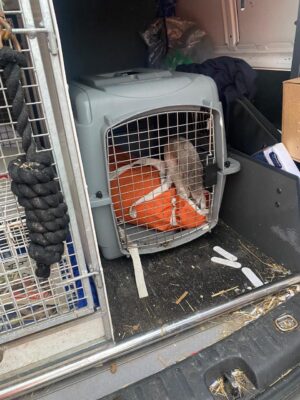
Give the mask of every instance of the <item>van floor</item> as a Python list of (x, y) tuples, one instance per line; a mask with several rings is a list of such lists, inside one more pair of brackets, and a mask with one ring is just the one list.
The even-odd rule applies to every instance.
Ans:
[(263, 254), (223, 222), (219, 222), (218, 226), (213, 231), (187, 244), (174, 249), (154, 254), (141, 256), (149, 297), (142, 299), (138, 298), (133, 270), (132, 261), (125, 257), (110, 261), (102, 260), (116, 342), (125, 339), (135, 334), (155, 329), (164, 324), (173, 322), (196, 312), (219, 305), (255, 289), (251, 283), (239, 269), (213, 263), (210, 258), (214, 256), (221, 257), (213, 251), (213, 246), (220, 246), (236, 256), (243, 267), (249, 267), (265, 285), (281, 280), (292, 273)]

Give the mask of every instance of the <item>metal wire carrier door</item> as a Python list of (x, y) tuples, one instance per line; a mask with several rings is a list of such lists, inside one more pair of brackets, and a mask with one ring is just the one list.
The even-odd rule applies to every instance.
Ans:
[(22, 154), (21, 140), (16, 134), (14, 121), (11, 114), (11, 108), (7, 101), (6, 90), (0, 70), (0, 344), (16, 338), (77, 317), (94, 311), (94, 305), (89, 280), (80, 243), (76, 234), (77, 228), (74, 218), (74, 211), (71, 199), (64, 190), (66, 182), (61, 182), (60, 177), (63, 170), (63, 164), (55, 162), (58, 158), (52, 140), (56, 132), (49, 122), (47, 116), (50, 110), (45, 111), (43, 101), (48, 92), (46, 87), (40, 87), (39, 79), (44, 73), (37, 45), (32, 45), (26, 36), (27, 30), (24, 24), (24, 13), (27, 21), (31, 18), (31, 10), (28, 6), (29, 2), (6, 1), (7, 7), (11, 5), (12, 9), (4, 9), (6, 17), (11, 19), (15, 32), (28, 61), (27, 66), (22, 73), (22, 83), (30, 116), (31, 124), (36, 141), (40, 141), (45, 149), (52, 150), (58, 178), (68, 204), (71, 220), (69, 237), (65, 245), (65, 251), (61, 262), (52, 266), (50, 278), (41, 282), (35, 275), (35, 263), (27, 254), (28, 238), (28, 233), (25, 222), (24, 210), (18, 204), (10, 189), (10, 182), (7, 172), (8, 162)]
[[(164, 160), (167, 158), (168, 144), (184, 139), (189, 142), (196, 151), (201, 162), (202, 169), (188, 153), (184, 154), (187, 173), (203, 181), (205, 168), (209, 165), (215, 163), (215, 150), (214, 119), (212, 110), (205, 107), (191, 107), (177, 110), (171, 109), (164, 109), (128, 120), (109, 129), (106, 136), (107, 148), (108, 168), (113, 211), (121, 245), (125, 250), (134, 245), (145, 251), (156, 246), (160, 248), (167, 247), (170, 243), (180, 239), (180, 243), (188, 240), (191, 233), (199, 232), (199, 236), (209, 229), (214, 201), (214, 186), (206, 187), (204, 182), (203, 192), (205, 192), (206, 206), (205, 220), (201, 223), (195, 223), (195, 209), (191, 206), (185, 210), (185, 219), (190, 219), (190, 223), (185, 226), (178, 224), (178, 219), (164, 225), (162, 221), (164, 210), (163, 203), (168, 193), (162, 197), (158, 197), (166, 191), (165, 182)], [(143, 203), (147, 208), (147, 220), (135, 218), (132, 202), (136, 205)], [(175, 214), (178, 207), (178, 198), (171, 198)], [(189, 204), (193, 199), (193, 191), (189, 195)], [(169, 188), (174, 195), (174, 183)], [(183, 183), (187, 176), (181, 176)], [(132, 168), (128, 173), (128, 165)], [(158, 200), (152, 203), (156, 196)], [(176, 170), (177, 176), (181, 174)], [(147, 192), (151, 192), (146, 197)], [(169, 219), (169, 214), (165, 217)], [(147, 223), (150, 219), (151, 223)]]

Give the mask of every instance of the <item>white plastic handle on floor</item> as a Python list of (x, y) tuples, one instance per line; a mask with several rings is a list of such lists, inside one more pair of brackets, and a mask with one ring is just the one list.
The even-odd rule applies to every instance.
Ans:
[(216, 257), (212, 257), (211, 260), (212, 262), (226, 266), (228, 266), (234, 268), (239, 269), (241, 268), (241, 264), (239, 262), (233, 261), (227, 259)]
[(243, 267), (242, 270), (243, 273), (252, 284), (256, 288), (264, 285), (264, 284), (261, 280), (251, 269), (247, 267)]
[(224, 249), (219, 246), (215, 246), (213, 249), (214, 251), (226, 259), (232, 261), (236, 261), (239, 259), (236, 256), (230, 253)]

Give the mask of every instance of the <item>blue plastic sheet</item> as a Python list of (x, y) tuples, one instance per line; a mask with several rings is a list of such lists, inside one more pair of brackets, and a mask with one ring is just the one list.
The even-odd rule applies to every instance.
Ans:
[[(83, 289), (82, 282), (81, 280), (76, 280), (75, 284), (77, 293), (77, 301), (73, 304), (71, 303), (70, 307), (71, 309), (74, 304), (77, 309), (83, 308), (87, 306), (87, 301), (85, 298), (85, 294)], [(74, 248), (70, 235), (67, 239), (67, 246), (74, 277), (76, 277), (80, 276), (80, 273), (77, 265), (77, 261), (76, 257), (74, 253)], [(94, 302), (94, 307), (99, 307), (99, 300), (96, 289), (95, 284), (92, 278), (89, 278), (89, 282), (91, 286), (91, 290)], [(70, 286), (65, 286), (66, 293), (70, 290)]]

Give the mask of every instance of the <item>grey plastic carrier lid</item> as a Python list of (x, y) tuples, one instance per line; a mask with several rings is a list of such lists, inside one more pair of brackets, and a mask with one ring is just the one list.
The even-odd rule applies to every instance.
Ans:
[(135, 81), (145, 81), (149, 80), (165, 78), (169, 78), (173, 76), (171, 72), (167, 70), (161, 70), (136, 68), (138, 69), (134, 69), (114, 72), (108, 73), (103, 73), (94, 75), (86, 76), (79, 79), (88, 86), (96, 88), (102, 90), (109, 86), (117, 86), (121, 84), (131, 83)]
[(139, 69), (135, 70), (130, 70), (112, 73), (94, 75), (81, 78), (82, 82), (89, 87), (97, 89), (112, 95), (130, 98), (151, 98), (170, 94), (185, 88), (192, 83), (193, 79), (186, 74), (175, 74), (170, 71), (164, 70), (158, 70)]

